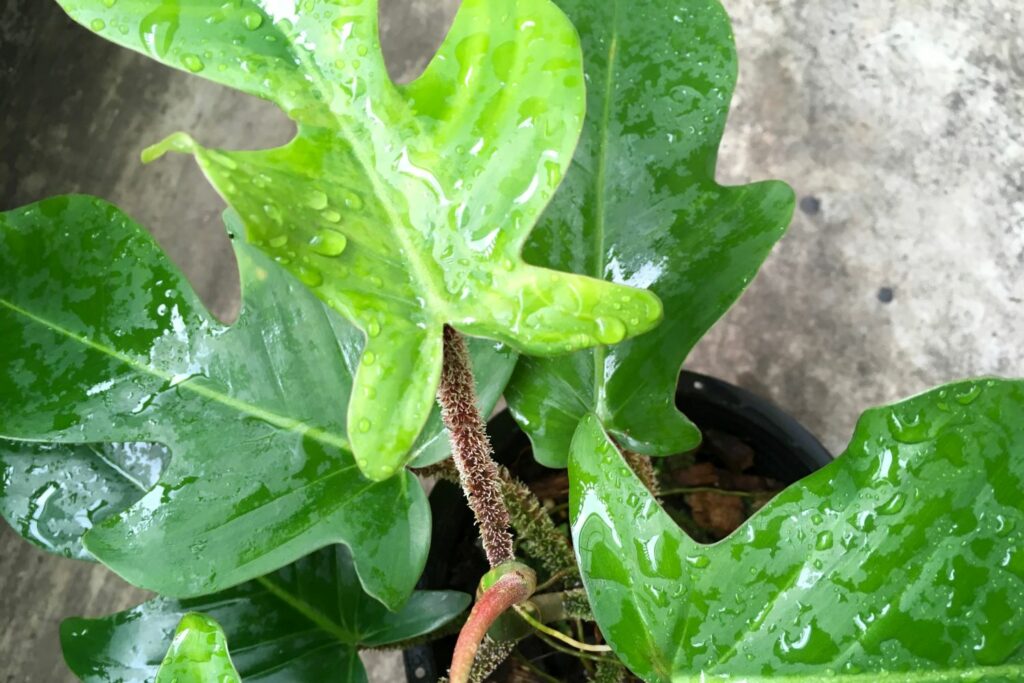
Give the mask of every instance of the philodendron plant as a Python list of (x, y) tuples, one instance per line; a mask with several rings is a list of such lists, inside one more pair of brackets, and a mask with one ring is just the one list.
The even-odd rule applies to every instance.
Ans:
[[(242, 276), (243, 307), (233, 326), (214, 319), (145, 231), (102, 199), (63, 195), (0, 215), (0, 512), (25, 538), (59, 555), (98, 562), (159, 596), (125, 613), (64, 622), (60, 639), (69, 668), (85, 681), (365, 681), (359, 649), (401, 646), (459, 632), (449, 677), (458, 682), (486, 680), (503, 661), (535, 680), (554, 680), (516, 644), (530, 634), (579, 660), (579, 673), (595, 681), (911, 681), (1024, 681), (1024, 382), (988, 379), (950, 385), (863, 415), (848, 449), (835, 462), (780, 493), (724, 540), (709, 546), (694, 541), (659, 503), (657, 480), (665, 459), (697, 448), (702, 433), (674, 407), (678, 369), (698, 340), (745, 288), (790, 220), (794, 194), (779, 181), (723, 188), (714, 179), (717, 151), (737, 70), (729, 19), (715, 0), (463, 0), (453, 27), (423, 75), (405, 86), (389, 80), (379, 44), (376, 0), (57, 0), (72, 18), (100, 35), (171, 66), (275, 102), (299, 127), (283, 148), (242, 152), (210, 149), (181, 132), (145, 151), (147, 162), (168, 151), (191, 153), (230, 208), (225, 215)], [(430, 544), (431, 513), (417, 474), (457, 480), (477, 519), (487, 571), (475, 598), (455, 591), (416, 590)], [(570, 528), (560, 527), (530, 489), (492, 459), (484, 421), (503, 393), (541, 464), (568, 469)]]

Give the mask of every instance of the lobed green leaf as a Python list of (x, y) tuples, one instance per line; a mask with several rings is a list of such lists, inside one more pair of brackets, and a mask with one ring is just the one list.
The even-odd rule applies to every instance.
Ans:
[(725, 188), (715, 181), (716, 157), (738, 68), (728, 15), (715, 0), (605, 0), (557, 0), (582, 34), (588, 90), (588, 111), (583, 134), (570, 171), (523, 252), (529, 262), (650, 290), (665, 306), (665, 320), (656, 330), (613, 347), (600, 347), (557, 358), (523, 358), (506, 393), (514, 416), (531, 438), (536, 459), (551, 467), (566, 467), (571, 438), (584, 415), (595, 414), (619, 443), (642, 454), (665, 455), (688, 451), (700, 443), (700, 432), (674, 407), (679, 368), (695, 344), (740, 295), (790, 221), (794, 204), (793, 192), (780, 181)]
[(679, 528), (632, 473), (596, 418), (586, 418), (574, 440), (570, 466), (573, 536), (585, 585), (601, 631), (626, 665), (646, 681), (884, 681), (912, 683), (951, 681), (1009, 682), (1024, 679), (1024, 407), (1024, 381), (984, 380), (954, 384), (863, 415), (846, 452), (830, 465), (784, 491), (725, 540), (713, 545), (698, 545)]
[(388, 478), (410, 459), (410, 451), (431, 411), (441, 370), (443, 325), (449, 324), (468, 334), (498, 340), (521, 352), (544, 355), (615, 342), (648, 330), (660, 320), (661, 306), (653, 295), (606, 282), (526, 265), (519, 252), (570, 163), (583, 121), (584, 86), (578, 40), (574, 28), (550, 0), (465, 0), (445, 41), (423, 75), (412, 84), (397, 87), (387, 76), (379, 41), (377, 0), (308, 0), (286, 3), (251, 0), (58, 0), (73, 18), (109, 39), (172, 66), (274, 102), (298, 124), (298, 136), (281, 148), (250, 152), (209, 150), (180, 133), (144, 153), (149, 160), (171, 149), (193, 154), (213, 185), (244, 220), (246, 239), (282, 264), (367, 336), (347, 417), (352, 448), (361, 471), (377, 481)]
[[(146, 232), (111, 205), (89, 197), (57, 197), (0, 216), (0, 315), (0, 438), (60, 444), (64, 447), (4, 443), (0, 510), (29, 538), (79, 556), (78, 536), (83, 530), (86, 550), (132, 583), (170, 596), (207, 594), (272, 571), (324, 545), (341, 542), (353, 548), (366, 590), (388, 604), (397, 605), (409, 595), (424, 565), (429, 539), (429, 509), (419, 483), (410, 473), (379, 483), (362, 478), (350, 453), (341, 413), (352, 387), (351, 369), (361, 349), (361, 335), (261, 253), (236, 242), (245, 305), (237, 323), (229, 327), (213, 319)], [(102, 445), (160, 443), (171, 455), (169, 463), (148, 448)]]
[(232, 663), (228, 649), (226, 637), (219, 624), (208, 616), (194, 612), (183, 615), (169, 649), (157, 673), (156, 683), (240, 683), (240, 678)]
[(359, 648), (386, 645), (425, 635), (455, 619), (469, 605), (469, 595), (448, 591), (417, 591), (394, 613), (360, 589), (350, 553), (342, 546), (327, 547), (273, 574), (209, 596), (178, 601), (160, 597), (127, 611), (98, 619), (71, 618), (61, 624), (61, 644), (69, 668), (86, 683), (143, 683), (153, 680), (162, 656), (172, 638), (175, 623), (190, 612), (202, 611), (223, 625), (232, 648), (232, 659), (243, 680), (282, 683), (333, 681), (348, 683), (366, 683), (367, 676), (358, 656)]

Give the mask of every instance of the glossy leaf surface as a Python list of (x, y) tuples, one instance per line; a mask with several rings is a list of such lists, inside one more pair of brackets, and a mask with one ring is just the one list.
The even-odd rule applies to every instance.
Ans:
[(170, 456), (162, 445), (145, 443), (51, 444), (0, 440), (0, 515), (23, 537), (46, 550), (66, 557), (93, 559), (81, 543), (82, 536), (96, 524), (127, 509), (155, 485)]
[(738, 297), (790, 222), (794, 194), (783, 182), (769, 182), (726, 188), (715, 183), (716, 159), (738, 66), (728, 16), (715, 0), (605, 0), (557, 0), (582, 35), (588, 90), (588, 110), (583, 136), (570, 171), (523, 252), (530, 263), (586, 274), (616, 283), (649, 289), (663, 301), (666, 320), (654, 331), (621, 344), (550, 359), (524, 357), (506, 394), (515, 417), (531, 438), (537, 459), (548, 466), (565, 467), (572, 435), (583, 416), (595, 413), (620, 444), (640, 453), (663, 455), (687, 451), (699, 444), (700, 433), (675, 407), (674, 396), (680, 366), (694, 345)]
[(1024, 402), (1024, 382), (988, 380), (955, 384), (862, 415), (848, 450), (833, 463), (781, 493), (728, 538), (712, 546), (694, 543), (670, 518), (635, 477), (594, 418), (587, 418), (574, 439), (571, 463), (573, 534), (583, 576), (601, 632), (626, 664), (646, 681), (782, 680), (919, 681), (1024, 681)]
[(180, 622), (169, 649), (157, 673), (156, 683), (240, 683), (240, 678), (232, 663), (224, 632), (216, 621), (203, 614), (193, 612), (185, 615)]
[(245, 681), (285, 683), (330, 681), (349, 683), (366, 682), (366, 675), (357, 653), (359, 647), (390, 644), (429, 633), (457, 617), (470, 604), (468, 595), (449, 591), (418, 591), (396, 612), (391, 612), (362, 591), (352, 566), (350, 553), (342, 546), (325, 548), (271, 575), (210, 596), (181, 601), (159, 598), (127, 611), (100, 619), (68, 619), (61, 625), (61, 640), (65, 658), (72, 671), (87, 683), (140, 683), (153, 680), (160, 659), (170, 643), (175, 625), (188, 611), (202, 611), (218, 621), (227, 633), (235, 666)]
[[(341, 410), (351, 389), (351, 364), (362, 335), (257, 250), (236, 243), (245, 305), (237, 323), (229, 327), (213, 319), (146, 232), (110, 205), (90, 197), (58, 197), (0, 216), (0, 437), (68, 444), (162, 443), (172, 455), (155, 486), (138, 479), (133, 506), (98, 523), (84, 538), (89, 552), (133, 583), (170, 596), (206, 594), (272, 571), (324, 545), (341, 541), (355, 549), (360, 574), (369, 592), (393, 606), (406, 598), (420, 575), (429, 542), (429, 509), (417, 480), (409, 473), (378, 484), (362, 477), (348, 451)], [(74, 447), (63, 464), (50, 455), (27, 466), (41, 486), (30, 502), (37, 520), (68, 513), (66, 498), (47, 511), (46, 491), (72, 478), (84, 449)], [(87, 527), (89, 505), (75, 523)], [(102, 487), (89, 486), (90, 495), (102, 496)]]
[(582, 123), (585, 101), (580, 52), (575, 29), (549, 0), (465, 0), (438, 54), (418, 81), (400, 88), (389, 80), (379, 42), (377, 0), (308, 0), (304, 2), (185, 0), (59, 0), (73, 18), (111, 40), (170, 65), (275, 102), (298, 124), (298, 136), (282, 148), (251, 152), (209, 151), (181, 133), (146, 152), (148, 160), (170, 149), (192, 153), (214, 186), (245, 221), (245, 238), (276, 259), (368, 336), (347, 417), (353, 449), (362, 472), (375, 479), (389, 478), (405, 461), (432, 408), (441, 370), (443, 325), (448, 322), (467, 334), (501, 341), (525, 353), (548, 354), (618, 341), (651, 328), (660, 318), (661, 304), (647, 292), (526, 265), (520, 258), (521, 246), (569, 165)]

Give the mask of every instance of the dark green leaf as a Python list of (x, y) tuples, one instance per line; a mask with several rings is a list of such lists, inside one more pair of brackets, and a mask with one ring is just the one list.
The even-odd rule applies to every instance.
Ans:
[(586, 419), (575, 437), (571, 462), (573, 533), (584, 579), (601, 632), (628, 666), (647, 681), (858, 681), (937, 683), (941, 681), (1024, 681), (1024, 408), (1024, 382), (988, 380), (955, 384), (863, 415), (848, 449), (837, 461), (784, 491), (723, 542), (708, 546), (695, 543), (672, 521), (629, 469), (594, 417)]
[(197, 613), (188, 613), (182, 617), (169, 649), (160, 667), (156, 677), (156, 683), (240, 683), (240, 677), (232, 664), (225, 635), (219, 624), (208, 616)]
[(205, 597), (180, 601), (158, 598), (128, 611), (100, 619), (69, 619), (61, 625), (61, 639), (66, 661), (73, 672), (87, 683), (139, 683), (152, 680), (178, 620), (189, 611), (203, 611), (222, 624), (229, 640), (235, 665), (245, 681), (292, 683), (359, 682), (367, 679), (357, 654), (359, 648), (389, 644), (427, 634), (457, 617), (469, 605), (469, 595), (447, 591), (417, 591), (398, 612), (391, 612), (362, 591), (352, 568), (351, 555), (342, 545), (321, 550), (272, 575)]
[(582, 34), (588, 85), (588, 111), (584, 133), (571, 170), (523, 253), (529, 262), (654, 291), (665, 305), (665, 321), (654, 331), (618, 345), (551, 359), (523, 359), (506, 394), (515, 417), (532, 439), (536, 458), (545, 465), (564, 467), (573, 433), (583, 416), (594, 413), (619, 443), (635, 451), (653, 455), (673, 454), (694, 448), (701, 438), (696, 428), (675, 409), (674, 396), (680, 366), (694, 345), (738, 297), (789, 223), (794, 203), (792, 190), (779, 181), (727, 188), (715, 183), (715, 164), (737, 68), (729, 19), (718, 2), (702, 0), (604, 0), (557, 0)]
[[(127, 510), (103, 520), (84, 536), (87, 550), (131, 582), (167, 595), (186, 596), (212, 592), (273, 570), (327, 543), (344, 542), (355, 550), (361, 578), (370, 593), (393, 606), (408, 597), (422, 569), (429, 540), (429, 510), (418, 481), (409, 473), (378, 484), (362, 478), (346, 448), (343, 413), (352, 382), (350, 369), (361, 345), (361, 335), (258, 251), (236, 244), (245, 306), (237, 323), (229, 328), (213, 319), (149, 236), (114, 207), (89, 197), (59, 197), (0, 216), (0, 350), (0, 436), (72, 444), (139, 442), (164, 444), (173, 456), (154, 487), (138, 491), (139, 500)], [(47, 482), (30, 501), (35, 517), (59, 516), (69, 509), (65, 500), (52, 512), (40, 513)], [(51, 482), (56, 486), (73, 475), (58, 468)]]
[(298, 124), (298, 135), (283, 148), (250, 152), (208, 150), (181, 133), (146, 152), (149, 160), (170, 149), (192, 153), (217, 190), (245, 220), (245, 237), (281, 263), (368, 336), (347, 417), (356, 462), (367, 476), (385, 480), (409, 460), (411, 449), (431, 411), (441, 371), (443, 325), (449, 323), (469, 334), (498, 340), (526, 353), (547, 354), (612, 342), (649, 330), (660, 318), (661, 304), (649, 293), (526, 265), (520, 255), (523, 243), (568, 167), (581, 128), (585, 97), (579, 45), (574, 28), (549, 0), (465, 0), (437, 56), (417, 82), (399, 88), (389, 80), (379, 42), (377, 0), (316, 0), (277, 2), (202, 0), (58, 0), (74, 19), (109, 39), (172, 66), (273, 101)]

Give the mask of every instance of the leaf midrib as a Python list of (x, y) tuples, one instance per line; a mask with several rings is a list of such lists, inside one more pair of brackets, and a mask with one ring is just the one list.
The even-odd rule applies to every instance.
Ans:
[(359, 639), (355, 638), (338, 624), (328, 618), (305, 601), (299, 598), (275, 582), (267, 576), (261, 576), (254, 579), (261, 585), (273, 596), (312, 622), (319, 628), (343, 645), (357, 648)]
[[(392, 232), (397, 236), (405, 261), (410, 265), (415, 280), (423, 286), (422, 297), (428, 306), (419, 306), (413, 301), (402, 301), (428, 313), (436, 314), (445, 311), (444, 296), (439, 296), (434, 287), (434, 280), (425, 264), (415, 257), (419, 252), (405, 233), (404, 226), (395, 207), (390, 201), (390, 196), (375, 170), (375, 166), (369, 161), (371, 155), (363, 142), (362, 136), (356, 136), (342, 118), (327, 104), (328, 110), (336, 123), (343, 138), (348, 142), (353, 153), (363, 172), (363, 176), (369, 180), (374, 193), (385, 213), (392, 228)], [(334, 86), (321, 71), (310, 51), (297, 45), (285, 34), (291, 53), (305, 72), (315, 77), (316, 84), (323, 93), (332, 92)], [(384, 81), (394, 89), (394, 85), (389, 76)], [(379, 25), (377, 29), (377, 41), (379, 45)], [(405, 145), (398, 145), (404, 149)], [(415, 117), (410, 116), (414, 122)]]
[[(260, 419), (280, 429), (310, 437), (324, 444), (345, 450), (349, 449), (348, 440), (338, 434), (312, 426), (300, 420), (281, 415), (225, 394), (212, 388), (189, 379), (173, 386), (214, 401), (236, 412)], [(128, 355), (78, 334), (52, 321), (35, 314), (5, 299), (0, 298), (0, 305), (23, 317), (51, 331), (74, 341), (97, 352), (115, 359), (142, 374), (160, 379), (170, 384), (176, 380), (176, 375), (152, 366), (141, 363)]]
[[(607, 60), (607, 71), (604, 86), (604, 98), (600, 123), (599, 157), (595, 174), (595, 219), (593, 240), (594, 246), (594, 277), (604, 279), (606, 264), (605, 260), (606, 198), (607, 169), (609, 149), (609, 132), (612, 109), (612, 98), (614, 91), (615, 67), (618, 54), (618, 34), (619, 0), (613, 0), (613, 15), (610, 24), (611, 32)], [(597, 345), (593, 352), (593, 362), (594, 407), (600, 416), (604, 414), (604, 369), (606, 352), (604, 345)]]

